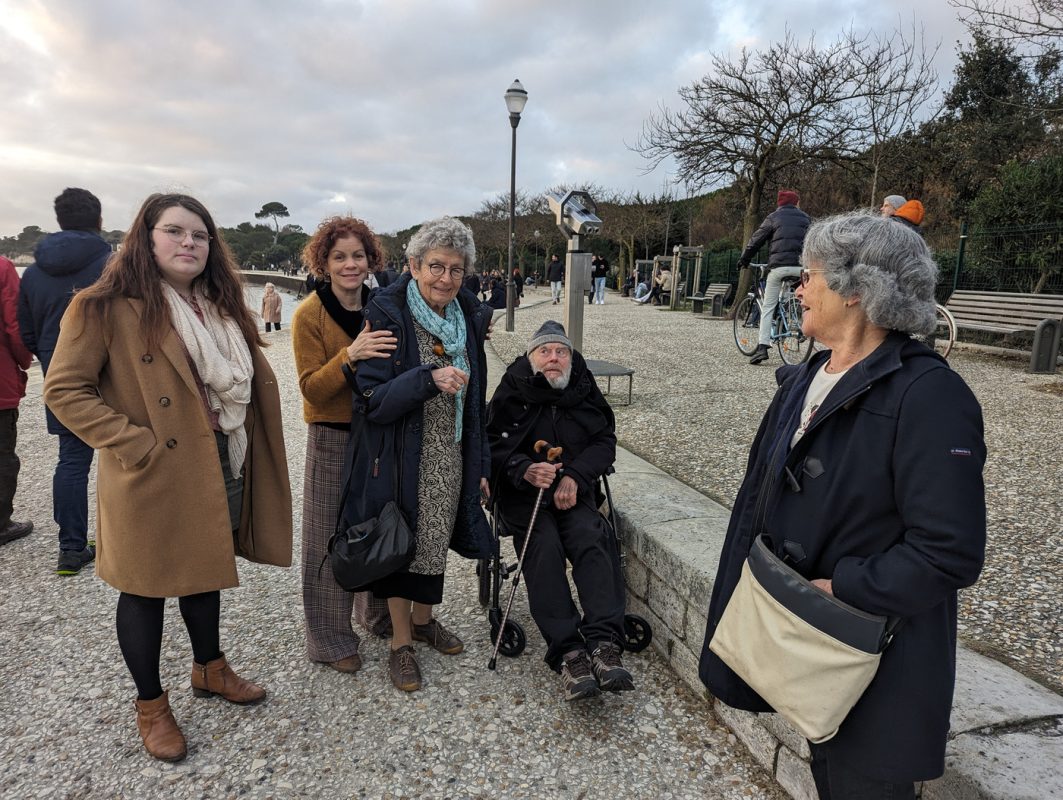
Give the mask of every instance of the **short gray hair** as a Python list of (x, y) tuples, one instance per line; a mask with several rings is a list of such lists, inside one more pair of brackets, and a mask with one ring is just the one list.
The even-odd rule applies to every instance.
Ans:
[(471, 271), (476, 261), (476, 250), (472, 230), (457, 218), (446, 216), (423, 223), (407, 244), (406, 255), (411, 261), (421, 264), (426, 253), (434, 249), (448, 249), (463, 255), (466, 269)]
[(911, 334), (924, 334), (934, 330), (936, 317), (935, 289), (938, 275), (938, 268), (925, 242), (918, 233), (888, 218), (865, 212), (855, 212), (829, 217), (813, 223), (806, 234), (801, 259), (802, 266), (808, 268), (813, 263), (824, 269), (827, 286), (845, 298), (858, 297), (866, 317), (874, 325)]

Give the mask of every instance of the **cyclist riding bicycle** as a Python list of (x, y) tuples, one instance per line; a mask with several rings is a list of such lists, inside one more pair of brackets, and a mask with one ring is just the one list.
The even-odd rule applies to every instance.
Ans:
[(752, 236), (736, 264), (740, 269), (746, 268), (762, 245), (770, 240), (767, 276), (761, 313), (758, 346), (749, 360), (750, 364), (758, 364), (768, 359), (768, 353), (771, 342), (771, 325), (784, 277), (798, 278), (800, 274), (800, 255), (806, 233), (811, 221), (808, 215), (798, 207), (800, 198), (796, 191), (783, 189), (777, 195), (777, 210), (768, 215)]

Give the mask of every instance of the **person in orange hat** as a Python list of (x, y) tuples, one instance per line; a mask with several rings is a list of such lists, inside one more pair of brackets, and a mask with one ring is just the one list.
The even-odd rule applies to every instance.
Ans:
[(896, 221), (903, 224), (921, 234), (921, 225), (923, 221), (925, 213), (924, 208), (921, 202), (917, 200), (909, 200), (899, 207), (892, 216), (891, 218)]

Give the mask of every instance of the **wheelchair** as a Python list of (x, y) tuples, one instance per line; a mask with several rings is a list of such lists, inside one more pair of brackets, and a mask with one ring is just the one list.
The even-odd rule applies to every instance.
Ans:
[[(520, 580), (515, 574), (518, 564), (516, 560), (507, 564), (501, 557), (500, 523), (497, 508), (492, 502), (491, 513), (492, 552), (490, 558), (478, 560), (476, 569), (479, 582), (479, 602), (487, 611), (492, 644), (497, 640), (503, 612), (500, 602), (503, 584), (511, 580)], [(639, 615), (626, 613), (624, 619), (624, 640), (621, 644), (626, 652), (636, 653), (646, 650), (652, 640), (652, 629), (648, 621)], [(499, 653), (510, 658), (518, 657), (526, 649), (527, 639), (524, 627), (511, 616), (506, 621), (499, 647)], [(616, 522), (615, 509), (607, 479), (603, 475), (601, 479), (608, 509), (607, 513), (601, 512), (610, 531), (616, 547), (622, 573), (627, 562)]]

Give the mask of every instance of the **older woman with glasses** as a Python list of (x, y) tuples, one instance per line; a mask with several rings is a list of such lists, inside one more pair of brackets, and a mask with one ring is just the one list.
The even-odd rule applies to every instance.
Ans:
[(970, 389), (942, 358), (911, 336), (934, 328), (937, 267), (919, 234), (876, 215), (859, 213), (828, 218), (811, 225), (803, 246), (800, 298), (804, 333), (828, 347), (804, 364), (778, 370), (779, 388), (753, 444), (748, 470), (735, 502), (710, 603), (700, 676), (712, 693), (730, 706), (758, 712), (773, 710), (707, 647), (735, 588), (753, 538), (764, 532), (790, 557), (793, 568), (825, 592), (860, 610), (900, 620), (892, 643), (884, 651), (876, 677), (831, 740), (811, 746), (813, 775), (821, 798), (914, 798), (914, 783), (942, 775), (955, 673), (957, 591), (976, 582), (983, 564), (986, 518), (982, 472), (986, 456), (981, 410)]
[(406, 247), (411, 270), (390, 286), (374, 294), (364, 313), (373, 331), (387, 331), (399, 341), (393, 354), (360, 362), (355, 377), (360, 395), (356, 412), (364, 413), (365, 424), (353, 458), (349, 493), (344, 500), (343, 517), (348, 525), (375, 517), (389, 501), (395, 500), (415, 534), (416, 550), (409, 566), (372, 584), (373, 595), (387, 601), (393, 630), (389, 664), (391, 681), (402, 691), (418, 691), (423, 681), (412, 641), (424, 642), (443, 654), (458, 654), (463, 648), (462, 641), (433, 616), (433, 607), (441, 602), (448, 547), (469, 558), (487, 558), (490, 532), (479, 499), (486, 492), (491, 460), (485, 431), (486, 367), (484, 344), (493, 312), (461, 285), (476, 260), (472, 231), (457, 219), (445, 217), (423, 224)]
[(238, 705), (263, 700), (266, 690), (235, 674), (219, 646), (220, 590), (239, 585), (234, 554), (262, 563), (290, 566), (292, 545), (291, 504), (278, 389), (274, 373), (262, 353), (256, 323), (245, 302), (237, 266), (204, 205), (184, 194), (154, 194), (145, 201), (117, 253), (93, 286), (78, 293), (63, 318), (60, 336), (45, 384), (45, 402), (65, 426), (98, 452), (97, 575), (119, 591), (116, 620), (118, 643), (137, 690), (136, 719), (145, 748), (153, 757), (172, 762), (186, 757), (186, 744), (161, 685), (160, 664), (165, 598), (176, 597), (192, 645), (191, 689), (198, 698), (218, 695)]

